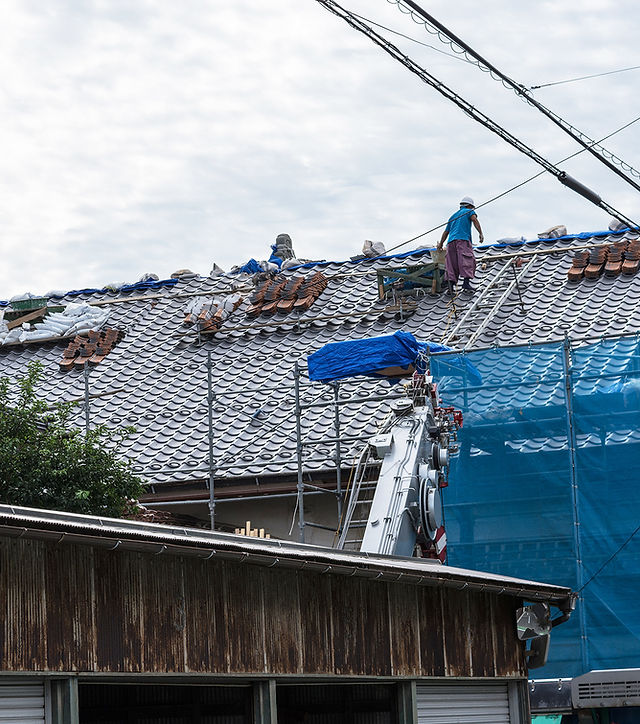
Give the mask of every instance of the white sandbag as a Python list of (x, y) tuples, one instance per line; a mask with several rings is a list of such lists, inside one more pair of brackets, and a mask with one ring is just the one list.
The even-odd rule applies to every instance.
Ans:
[(50, 331), (52, 335), (58, 336), (64, 334), (70, 327), (57, 324), (51, 321), (46, 321), (38, 323), (34, 325), (37, 330), (46, 330)]
[(539, 239), (550, 239), (557, 238), (567, 235), (567, 230), (566, 226), (562, 225), (557, 225), (551, 227), (543, 232), (542, 232), (537, 235)]
[(84, 332), (85, 334), (96, 326), (94, 321), (90, 320), (82, 320), (78, 322), (73, 326), (69, 329), (69, 334), (81, 334)]
[(25, 331), (20, 327), (10, 330), (6, 336), (3, 341), (3, 344), (8, 344), (19, 341), (20, 335)]
[(45, 339), (51, 336), (47, 331), (41, 330), (34, 330), (30, 331), (23, 331), (20, 336), (19, 339), (21, 342), (40, 339)]
[(624, 223), (618, 219), (613, 216), (608, 226), (610, 231), (615, 232), (628, 228), (628, 224)]
[(89, 304), (83, 303), (71, 303), (66, 306), (63, 313), (67, 316), (72, 317), (77, 317), (84, 314), (92, 309)]
[(363, 243), (362, 252), (367, 258), (373, 258), (385, 255), (386, 251), (384, 244), (381, 242), (374, 242), (367, 240)]
[(291, 258), (291, 259), (284, 260), (282, 265), (281, 270), (285, 270), (293, 267), (298, 266), (302, 263), (296, 258)]
[(47, 315), (44, 319), (44, 323), (50, 322), (61, 327), (65, 329), (69, 329), (74, 324), (76, 320), (70, 317), (65, 317), (63, 314), (56, 313)]

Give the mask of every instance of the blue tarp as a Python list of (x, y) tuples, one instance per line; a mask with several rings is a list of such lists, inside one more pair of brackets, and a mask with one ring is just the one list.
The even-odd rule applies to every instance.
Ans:
[(449, 377), (438, 389), (445, 402), (463, 410), (465, 427), (459, 432), (460, 453), (452, 458), (450, 482), (445, 495), (449, 565), (563, 585), (582, 592), (570, 621), (553, 629), (548, 665), (534, 672), (536, 678), (569, 678), (593, 669), (637, 667), (640, 660), (640, 399), (640, 338), (628, 337), (573, 349), (568, 371), (561, 344), (477, 351), (465, 355), (482, 373), (482, 386)]
[(262, 267), (255, 259), (251, 258), (247, 263), (233, 272), (238, 274), (241, 273), (247, 273), (252, 274), (264, 271)]
[(277, 249), (277, 245), (273, 244), (275, 245), (271, 245), (272, 253), (268, 261), (275, 264), (280, 268), (281, 268), (283, 261), (281, 258), (276, 255)]
[[(173, 286), (177, 284), (179, 280), (173, 278), (164, 280), (139, 282), (131, 284), (125, 285), (119, 289), (117, 293), (132, 291), (138, 291), (152, 289), (158, 289)], [(64, 295), (58, 294), (51, 295), (49, 299), (61, 299), (66, 296), (78, 296), (97, 293), (114, 293), (113, 289), (104, 287), (100, 289), (96, 288), (89, 288), (77, 290), (73, 290), (65, 293)], [(10, 301), (2, 300), (0, 303), (0, 307), (5, 307), (10, 305)]]
[[(330, 343), (308, 356), (309, 375), (311, 380), (326, 382), (362, 375), (376, 377), (387, 377), (379, 371), (390, 367), (408, 370), (412, 365), (419, 371), (424, 371), (423, 356), (450, 351), (448, 347), (435, 343), (418, 341), (411, 333), (399, 331), (392, 335), (385, 335), (367, 339)], [(441, 359), (437, 357), (432, 358), (431, 369), (432, 373), (438, 376), (467, 374), (477, 383), (481, 383), (481, 378), (475, 368), (458, 354)]]

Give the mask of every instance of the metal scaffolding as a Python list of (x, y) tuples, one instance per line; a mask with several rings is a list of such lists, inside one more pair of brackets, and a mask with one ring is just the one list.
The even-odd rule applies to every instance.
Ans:
[[(299, 541), (305, 543), (307, 527), (325, 529), (340, 536), (346, 493), (342, 477), (345, 466), (352, 467), (362, 449), (362, 444), (356, 452), (345, 455), (345, 447), (360, 443), (365, 444), (370, 435), (343, 434), (345, 429), (341, 408), (371, 402), (385, 404), (404, 396), (405, 392), (396, 386), (390, 386), (384, 394), (363, 394), (362, 387), (366, 381), (321, 384), (309, 381), (304, 363), (297, 361), (283, 377), (283, 384), (261, 387), (261, 391), (279, 391), (285, 400), (293, 397), (290, 407), (295, 418), (295, 458), (284, 458), (278, 461), (295, 465), (297, 479), (295, 492)], [(169, 468), (142, 472), (156, 474), (205, 473), (208, 492), (209, 521), (211, 529), (215, 529), (216, 519), (216, 479), (220, 472), (239, 467), (235, 462), (226, 464), (216, 460), (215, 449), (214, 405), (219, 399), (254, 393), (254, 387), (240, 387), (215, 391), (214, 369), (211, 350), (207, 350), (205, 365), (207, 385), (206, 389), (208, 457), (204, 466), (184, 468)], [(331, 469), (335, 469), (335, 484), (331, 487), (324, 487), (305, 480), (305, 451), (310, 447), (332, 445)], [(336, 501), (336, 527), (330, 527), (306, 519), (304, 503), (307, 493), (333, 495)], [(333, 435), (316, 439), (304, 434), (305, 413), (314, 409), (326, 410), (333, 420)], [(90, 403), (92, 399), (113, 393), (90, 394), (90, 368), (85, 364), (84, 375), (84, 396), (74, 401), (82, 404), (85, 432), (90, 431)], [(570, 351), (572, 346), (593, 338), (584, 337), (572, 341), (565, 337), (565, 377), (570, 376)], [(636, 332), (616, 335), (598, 336), (597, 340), (635, 336)], [(450, 352), (434, 353), (433, 357), (463, 354), (468, 350), (463, 349)], [(542, 342), (538, 344), (508, 345), (508, 349), (542, 346), (550, 342)], [(293, 372), (293, 377), (288, 386), (284, 384)], [(236, 456), (244, 452), (242, 448), (236, 451)], [(571, 410), (570, 399), (566, 409)], [(317, 394), (308, 394), (311, 389)], [(472, 351), (483, 351), (479, 348)]]

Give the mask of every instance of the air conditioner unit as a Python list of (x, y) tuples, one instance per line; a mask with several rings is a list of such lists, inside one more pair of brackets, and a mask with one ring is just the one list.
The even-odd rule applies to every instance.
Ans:
[(575, 709), (607, 707), (640, 706), (640, 669), (621, 669), (619, 670), (595, 670), (573, 679), (571, 684), (572, 702)]

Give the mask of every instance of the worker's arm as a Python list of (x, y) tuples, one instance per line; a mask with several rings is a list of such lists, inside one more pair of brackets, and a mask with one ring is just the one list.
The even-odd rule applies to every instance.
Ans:
[(481, 244), (484, 240), (484, 238), (481, 226), (479, 221), (477, 215), (474, 214), (471, 218), (471, 220), (474, 226), (478, 232), (479, 234), (479, 240)]
[(449, 227), (447, 223), (447, 226), (443, 232), (443, 233), (439, 242), (438, 241), (437, 249), (440, 250), (442, 249), (449, 232)]

